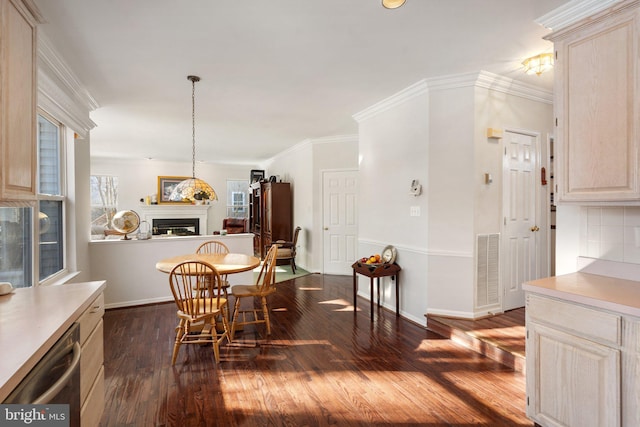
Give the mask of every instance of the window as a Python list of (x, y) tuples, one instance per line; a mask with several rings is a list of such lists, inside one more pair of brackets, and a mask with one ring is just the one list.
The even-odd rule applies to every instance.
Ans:
[(39, 233), (39, 278), (41, 282), (62, 272), (65, 267), (64, 246), (65, 226), (64, 222), (65, 214), (64, 174), (62, 172), (64, 168), (64, 155), (62, 141), (63, 128), (61, 124), (42, 114), (38, 114), (38, 196), (38, 213), (37, 217), (38, 223), (36, 229)]
[(91, 199), (91, 239), (104, 239), (104, 230), (110, 228), (112, 218), (116, 212), (117, 208), (118, 178), (114, 176), (94, 175), (90, 177)]
[(26, 206), (4, 206), (0, 207), (0, 281), (10, 282), (15, 287), (27, 287), (32, 285), (32, 270), (33, 266), (32, 251), (32, 215), (33, 207)]
[(248, 214), (249, 208), (248, 204), (249, 184), (249, 180), (227, 180), (227, 217), (232, 218), (248, 218)]

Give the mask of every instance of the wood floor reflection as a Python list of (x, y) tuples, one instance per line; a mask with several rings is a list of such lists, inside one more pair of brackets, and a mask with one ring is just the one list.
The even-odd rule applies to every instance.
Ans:
[(370, 322), (368, 300), (359, 301), (357, 314), (352, 311), (351, 277), (313, 274), (278, 285), (278, 292), (270, 298), (272, 333), (270, 339), (263, 336), (264, 328), (260, 326), (238, 333), (234, 344), (221, 347), (221, 363), (216, 366), (211, 348), (194, 345), (182, 347), (175, 367), (170, 365), (176, 320), (174, 303), (108, 310), (105, 315), (105, 350), (106, 406), (101, 426), (465, 426), (533, 426), (525, 415), (525, 379), (522, 374), (454, 343), (385, 309), (377, 309), (374, 321)]

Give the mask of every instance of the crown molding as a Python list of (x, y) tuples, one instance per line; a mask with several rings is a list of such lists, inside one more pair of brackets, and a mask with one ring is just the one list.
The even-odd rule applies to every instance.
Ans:
[(427, 83), (430, 91), (448, 90), (469, 87), (478, 87), (496, 91), (511, 95), (520, 97), (534, 101), (552, 104), (553, 100), (553, 92), (506, 77), (486, 71), (482, 70), (478, 72), (465, 73), (445, 76), (427, 79)]
[(357, 122), (361, 122), (406, 102), (411, 99), (417, 96), (428, 93), (428, 88), (427, 81), (423, 79), (393, 95), (369, 107), (362, 111), (357, 113), (352, 116)]
[(43, 33), (39, 31), (38, 38), (38, 106), (55, 116), (83, 137), (88, 136), (88, 132), (97, 125), (89, 117), (89, 113), (99, 107), (98, 103), (85, 88), (55, 49), (50, 41)]
[(598, 13), (625, 0), (573, 0), (534, 20), (538, 24), (553, 31), (558, 31), (569, 26), (578, 21), (584, 18)]
[(553, 104), (553, 92), (506, 77), (485, 71), (479, 71), (477, 79), (476, 86), (531, 100), (548, 104)]
[(264, 166), (272, 163), (278, 159), (291, 154), (295, 152), (321, 144), (338, 143), (358, 142), (359, 139), (358, 134), (353, 134), (349, 135), (340, 135), (317, 138), (307, 138), (283, 151), (278, 153), (260, 164), (266, 168), (268, 167)]
[(478, 87), (496, 91), (538, 102), (553, 104), (553, 93), (544, 89), (486, 71), (479, 71), (424, 79), (360, 112), (353, 115), (354, 119), (359, 122), (366, 120), (374, 116), (397, 106), (415, 97), (429, 92), (469, 87)]
[(350, 134), (348, 135), (341, 135), (331, 136), (319, 138), (308, 139), (312, 145), (332, 143), (339, 143), (358, 142), (359, 138), (358, 134)]

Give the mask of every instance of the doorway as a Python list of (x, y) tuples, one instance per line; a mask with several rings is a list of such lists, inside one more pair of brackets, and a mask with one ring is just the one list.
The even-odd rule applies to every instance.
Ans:
[(358, 191), (358, 171), (352, 170), (323, 172), (323, 269), (324, 274), (350, 275), (353, 271), (351, 267), (357, 256), (358, 237), (357, 233), (358, 209), (357, 197)]
[(503, 205), (502, 258), (501, 278), (502, 286), (502, 307), (503, 311), (525, 306), (525, 299), (522, 283), (539, 278), (539, 270), (540, 227), (537, 223), (538, 219), (537, 188), (537, 172), (539, 164), (539, 135), (534, 133), (505, 131), (504, 138), (503, 179)]

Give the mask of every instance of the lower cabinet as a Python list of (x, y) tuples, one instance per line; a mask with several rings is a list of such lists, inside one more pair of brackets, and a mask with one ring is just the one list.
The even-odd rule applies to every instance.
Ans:
[(526, 307), (527, 325), (526, 371), (527, 385), (527, 415), (538, 424), (545, 427), (556, 426), (604, 427), (633, 426), (640, 425), (638, 403), (640, 380), (638, 376), (640, 363), (638, 320), (614, 312), (552, 298), (528, 294)]
[(82, 349), (80, 367), (81, 422), (81, 426), (98, 426), (104, 409), (105, 386), (104, 381), (104, 369), (103, 365), (104, 357), (103, 323), (104, 307), (104, 297), (101, 293), (92, 303), (88, 309), (82, 314), (79, 320), (80, 326), (80, 342)]

